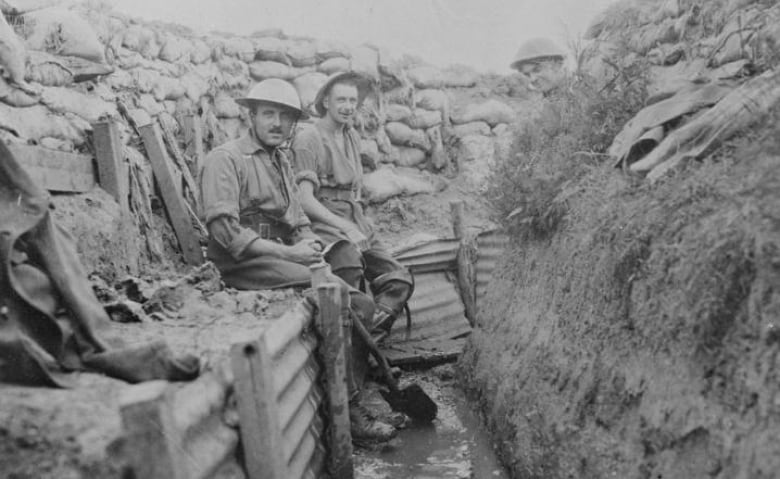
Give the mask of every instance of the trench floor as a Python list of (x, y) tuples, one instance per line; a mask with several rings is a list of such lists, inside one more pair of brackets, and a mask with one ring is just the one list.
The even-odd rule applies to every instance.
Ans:
[[(494, 452), (489, 436), (477, 412), (467, 401), (456, 380), (456, 374), (451, 364), (423, 371), (403, 372), (401, 387), (416, 382), (432, 397), (439, 407), (438, 418), (430, 425), (409, 424), (400, 430), (398, 436), (389, 443), (381, 447), (365, 448), (355, 448), (356, 479), (393, 479), (397, 478), (420, 479), (509, 479), (508, 475), (500, 464)], [(365, 399), (372, 410), (390, 410), (375, 388), (369, 388)]]

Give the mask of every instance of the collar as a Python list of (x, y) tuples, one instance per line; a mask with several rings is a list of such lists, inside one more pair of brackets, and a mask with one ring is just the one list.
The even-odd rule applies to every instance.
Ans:
[(273, 158), (278, 150), (276, 147), (270, 149), (259, 141), (256, 137), (254, 131), (250, 128), (245, 134), (240, 137), (237, 141), (240, 152), (245, 155), (252, 155), (261, 150)]
[(350, 124), (344, 124), (339, 127), (335, 129), (331, 129), (328, 125), (328, 121), (324, 118), (320, 118), (317, 122), (317, 124), (322, 131), (329, 133), (335, 134), (339, 133), (346, 134), (354, 127)]

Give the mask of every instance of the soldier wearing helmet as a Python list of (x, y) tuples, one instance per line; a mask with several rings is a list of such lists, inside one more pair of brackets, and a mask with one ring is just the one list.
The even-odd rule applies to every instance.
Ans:
[[(324, 242), (312, 232), (309, 221), (300, 204), (298, 192), (284, 146), (289, 139), (297, 121), (305, 116), (297, 92), (291, 84), (279, 79), (269, 79), (256, 84), (246, 97), (237, 99), (237, 103), (249, 109), (251, 128), (242, 136), (217, 147), (206, 156), (200, 176), (201, 192), (205, 223), (209, 233), (207, 257), (215, 264), (227, 286), (244, 290), (311, 286), (311, 274), (309, 266), (324, 260), (330, 263), (339, 282), (350, 291), (352, 319), (369, 323), (374, 313), (374, 303), (368, 296), (348, 285), (358, 280), (356, 273), (362, 270), (360, 253), (355, 245), (347, 241), (334, 242), (323, 254)], [(394, 427), (372, 418), (356, 400), (367, 369), (367, 350), (358, 344), (352, 348), (349, 364), (349, 386), (353, 396), (350, 408), (353, 435), (356, 439), (387, 440), (396, 435)]]
[(355, 115), (370, 89), (370, 81), (359, 73), (347, 72), (332, 75), (317, 92), (313, 106), (320, 117), (311, 128), (301, 131), (293, 143), (295, 178), (301, 192), (301, 202), (305, 212), (312, 220), (312, 228), (318, 236), (329, 241), (348, 239), (360, 246), (365, 267), (364, 273), (373, 295), (377, 310), (372, 326), (376, 333), (387, 333), (404, 308), (413, 291), (414, 286), (411, 273), (391, 256), (366, 219), (360, 199), (363, 173), (360, 155), (360, 137), (352, 126)]

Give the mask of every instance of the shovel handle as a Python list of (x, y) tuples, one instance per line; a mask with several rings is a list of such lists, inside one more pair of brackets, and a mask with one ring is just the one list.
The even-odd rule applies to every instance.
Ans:
[(352, 323), (355, 330), (367, 346), (374, 357), (377, 361), (384, 376), (388, 386), (393, 391), (398, 391), (398, 382), (392, 372), (390, 365), (373, 340), (363, 324), (358, 320), (352, 321)]

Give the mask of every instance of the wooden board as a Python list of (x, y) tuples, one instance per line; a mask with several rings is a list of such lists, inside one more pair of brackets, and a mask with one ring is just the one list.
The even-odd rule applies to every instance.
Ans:
[(403, 366), (427, 364), (435, 364), (455, 361), (461, 354), (468, 338), (459, 338), (457, 339), (438, 339), (389, 344), (381, 346), (381, 350), (392, 366)]
[(46, 190), (62, 192), (84, 192), (89, 191), (97, 185), (95, 169), (92, 156), (49, 149), (38, 146), (18, 144), (9, 144), (7, 146), (16, 159), (28, 173), (35, 182)]
[(138, 128), (151, 163), (156, 180), (171, 222), (186, 262), (192, 265), (199, 265), (203, 263), (203, 256), (195, 230), (190, 220), (189, 212), (182, 197), (178, 194), (174, 179), (173, 166), (168, 158), (159, 128), (155, 122)]
[(129, 210), (128, 192), (129, 188), (129, 180), (127, 166), (124, 160), (124, 146), (121, 141), (117, 125), (115, 120), (104, 120), (92, 124), (94, 145), (100, 186), (106, 191), (113, 196), (120, 206), (122, 213)]

